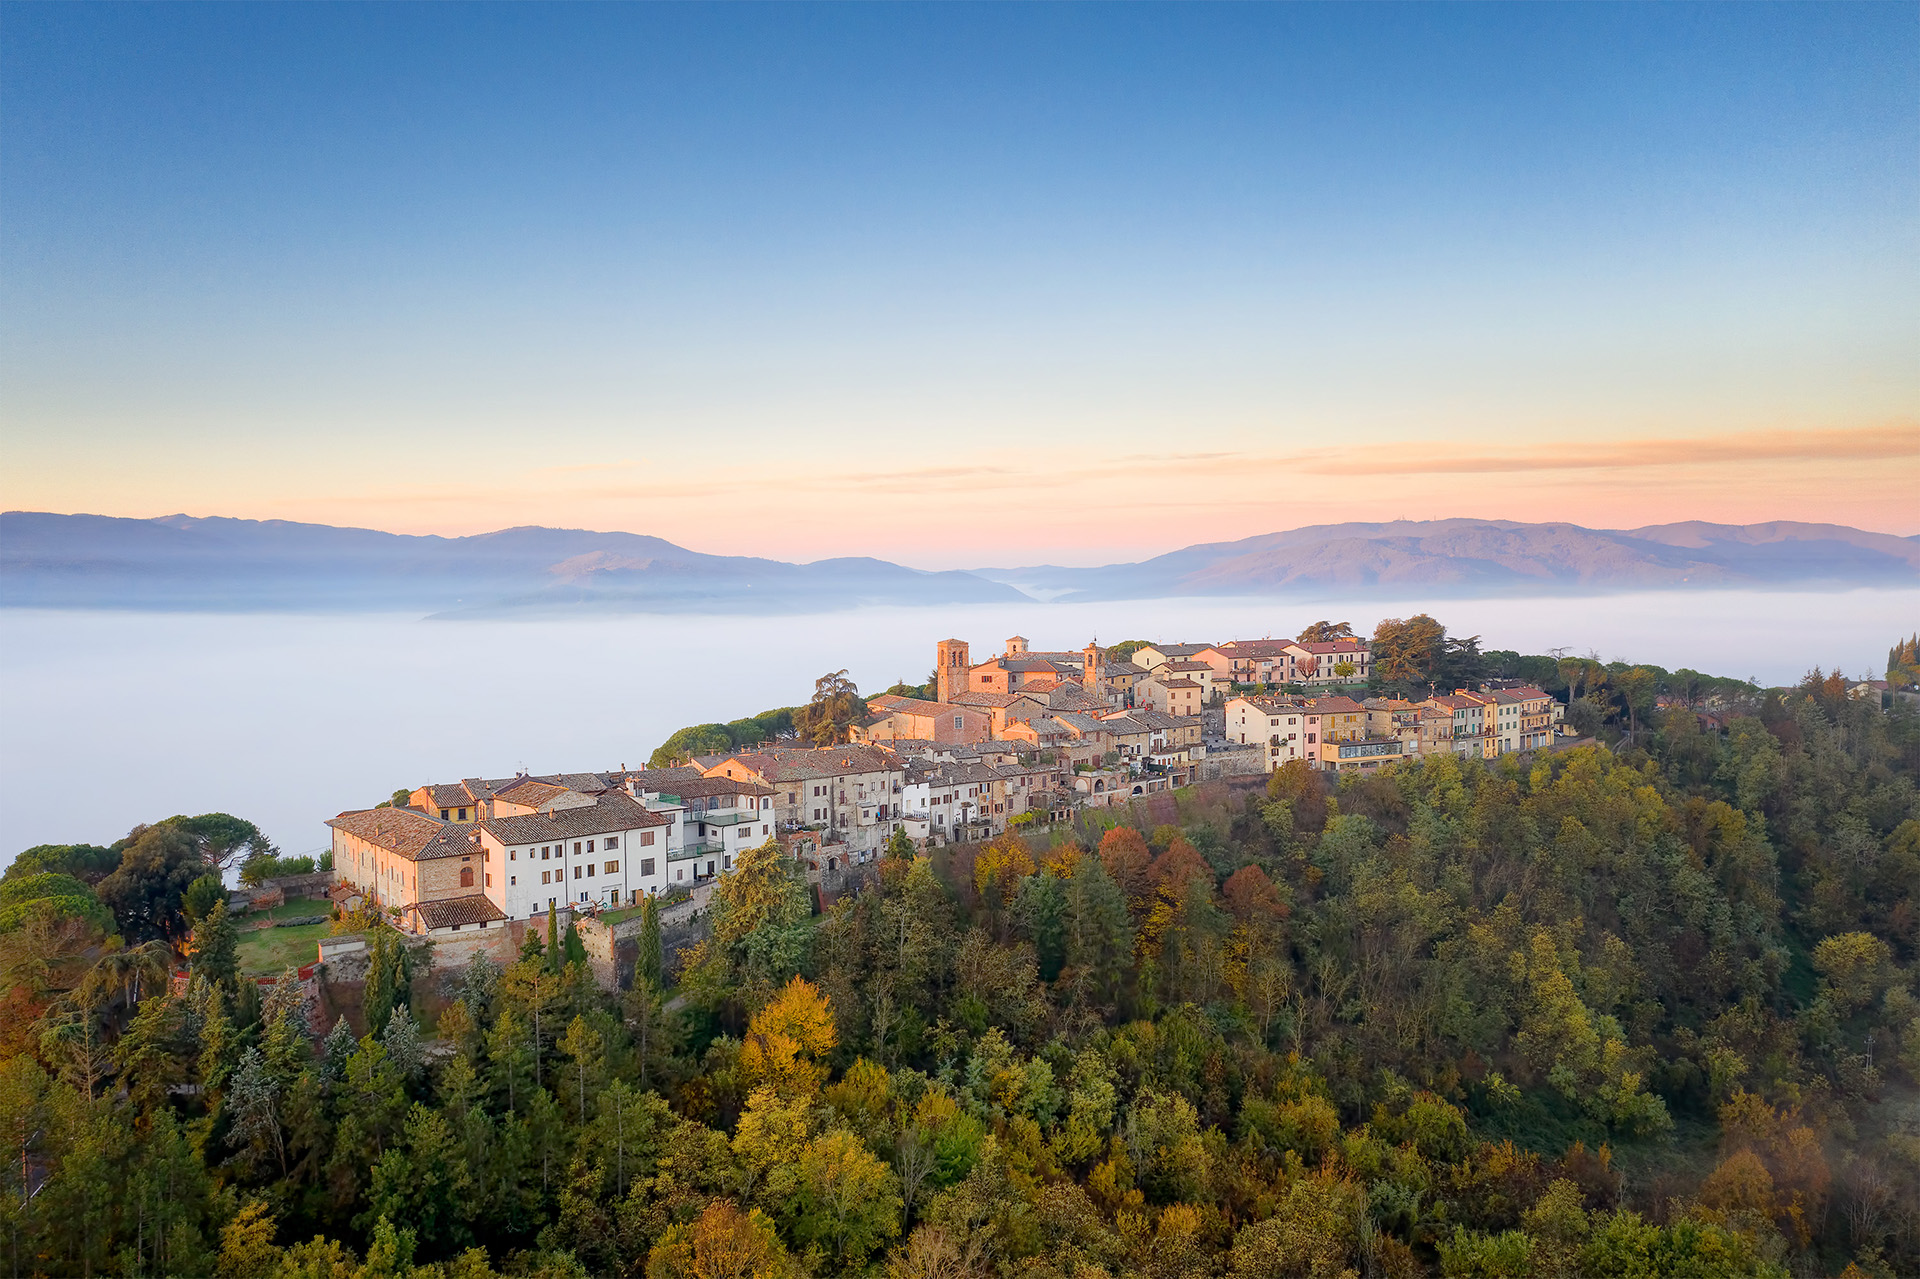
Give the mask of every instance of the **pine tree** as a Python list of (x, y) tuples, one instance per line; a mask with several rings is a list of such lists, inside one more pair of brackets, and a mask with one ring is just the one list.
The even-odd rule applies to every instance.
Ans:
[(227, 1011), (225, 993), (217, 984), (196, 979), (195, 985), (201, 997), (192, 1028), (201, 1045), (198, 1063), (199, 1082), (208, 1094), (216, 1097), (224, 1087), (232, 1069), (239, 1042), (239, 1035)]
[(405, 1003), (394, 1007), (381, 1037), (382, 1046), (386, 1049), (388, 1058), (409, 1084), (418, 1080), (424, 1070), (425, 1056), (418, 1025)]
[(324, 1079), (329, 1082), (336, 1082), (344, 1077), (347, 1064), (357, 1048), (357, 1042), (343, 1014), (323, 1041), (320, 1071)]
[(462, 973), (460, 997), (476, 1024), (484, 1024), (491, 1011), (500, 976), (500, 966), (483, 952), (475, 951)]
[(263, 1054), (258, 1048), (249, 1048), (242, 1056), (225, 1100), (225, 1108), (230, 1120), (228, 1144), (237, 1150), (245, 1151), (256, 1165), (264, 1163), (270, 1154), (283, 1177), (286, 1171), (285, 1148), (278, 1112), (280, 1089), (269, 1071)]

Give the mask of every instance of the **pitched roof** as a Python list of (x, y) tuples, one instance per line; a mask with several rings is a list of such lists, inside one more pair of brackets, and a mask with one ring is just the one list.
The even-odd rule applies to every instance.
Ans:
[(702, 770), (687, 765), (657, 769), (630, 770), (615, 775), (619, 781), (640, 791), (671, 790), (674, 783), (700, 778), (704, 776)]
[(1002, 670), (1011, 672), (1060, 674), (1079, 670), (1079, 664), (1056, 659), (1038, 658), (1028, 655), (1020, 657), (995, 659)]
[(703, 770), (707, 776), (716, 775), (731, 762), (772, 782), (836, 777), (856, 773), (895, 771), (902, 763), (895, 753), (873, 744), (850, 744), (823, 748), (777, 748), (718, 756)]
[(1171, 689), (1197, 689), (1201, 686), (1193, 680), (1182, 678), (1169, 679), (1161, 679), (1154, 681), (1164, 688)]
[(617, 774), (588, 772), (539, 775), (533, 779), (539, 781), (586, 793), (610, 789), (619, 785), (621, 779)]
[(1296, 641), (1281, 639), (1264, 638), (1253, 640), (1230, 640), (1214, 646), (1214, 650), (1232, 656), (1257, 658), (1277, 656)]
[(1196, 726), (1201, 722), (1199, 717), (1175, 715), (1150, 707), (1135, 708), (1126, 713), (1137, 722), (1150, 728), (1162, 730)]
[(569, 793), (569, 788), (527, 777), (513, 785), (495, 792), (494, 799), (518, 805), (538, 807), (558, 797)]
[(1010, 706), (1022, 700), (1039, 700), (1031, 697), (1025, 692), (1007, 693), (978, 690), (969, 690), (954, 695), (950, 704), (961, 706), (1000, 708)]
[(513, 786), (523, 779), (517, 775), (509, 778), (499, 779), (467, 778), (462, 780), (461, 784), (472, 796), (476, 801), (487, 799), (501, 790)]
[(483, 820), (478, 825), (506, 845), (535, 844), (547, 840), (587, 837), (633, 829), (671, 825), (671, 818), (651, 811), (623, 793), (615, 791), (595, 797), (595, 803), (578, 807), (556, 809), (541, 815), (495, 817)]
[(1061, 711), (1054, 714), (1051, 718), (1058, 723), (1083, 733), (1111, 731), (1103, 720), (1089, 714), (1073, 711)]
[(723, 795), (770, 796), (776, 793), (772, 788), (742, 779), (734, 779), (723, 776), (698, 776), (680, 781), (658, 793), (669, 793), (684, 799)]
[(413, 809), (388, 807), (342, 812), (325, 824), (404, 858), (413, 860), (451, 828)]
[[(881, 694), (867, 700), (870, 710), (885, 712), (895, 712), (920, 716), (934, 716), (949, 713), (955, 709), (955, 705), (935, 701), (888, 694)], [(974, 709), (962, 706), (961, 709)]]
[(1152, 726), (1140, 720), (1135, 711), (1123, 711), (1115, 714), (1100, 717), (1100, 721), (1110, 733), (1122, 736), (1152, 732)]
[(1208, 644), (1153, 644), (1145, 646), (1171, 660), (1187, 658), (1212, 646)]
[(1211, 671), (1213, 667), (1209, 663), (1198, 661), (1172, 660), (1163, 664), (1163, 669), (1175, 671)]
[(506, 916), (483, 892), (456, 897), (420, 901), (407, 908), (416, 911), (427, 928), (432, 929), (503, 920)]
[(446, 807), (453, 808), (474, 806), (475, 801), (464, 786), (457, 784), (431, 784), (422, 788), (427, 792), (430, 802), (436, 807)]
[(937, 762), (926, 771), (926, 779), (930, 784), (941, 785), (983, 783), (997, 780), (1002, 776), (994, 766), (978, 763), (954, 762)]
[(1356, 638), (1342, 638), (1329, 641), (1306, 642), (1296, 641), (1289, 646), (1316, 655), (1358, 652), (1368, 650), (1368, 641)]
[(1309, 699), (1305, 708), (1309, 713), (1326, 714), (1342, 714), (1363, 713), (1366, 708), (1351, 699), (1341, 696), (1328, 696)]
[(1063, 683), (1050, 690), (1047, 701), (1050, 710), (1106, 710), (1109, 706), (1106, 698), (1076, 683)]
[(1229, 699), (1229, 706), (1233, 702), (1244, 702), (1258, 710), (1270, 714), (1285, 711), (1297, 712), (1303, 708), (1303, 701), (1290, 695), (1274, 695), (1268, 696), (1244, 695)]

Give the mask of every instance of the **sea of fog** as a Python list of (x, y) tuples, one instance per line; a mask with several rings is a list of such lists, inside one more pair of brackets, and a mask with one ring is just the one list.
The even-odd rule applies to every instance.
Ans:
[(1860, 675), (1880, 666), (1893, 639), (1920, 626), (1920, 590), (1831, 593), (1669, 592), (1552, 600), (1380, 600), (1368, 606), (1224, 599), (908, 608), (778, 617), (627, 616), (578, 620), (431, 622), (409, 617), (169, 614), (0, 610), (0, 864), (39, 842), (110, 842), (138, 823), (176, 814), (225, 810), (256, 820), (287, 853), (319, 852), (327, 843), (326, 818), (428, 781), (639, 765), (679, 725), (732, 719), (806, 700), (818, 675), (845, 667), (864, 691), (926, 678), (938, 639), (964, 637), (980, 661), (1017, 633), (1040, 649), (1079, 649), (1090, 637), (1201, 641), (1293, 634), (1316, 617), (1350, 621), (1364, 633), (1380, 618), (1429, 610), (1457, 634), (1481, 634), (1485, 647), (1538, 653), (1559, 649), (1784, 684), (1816, 665)]

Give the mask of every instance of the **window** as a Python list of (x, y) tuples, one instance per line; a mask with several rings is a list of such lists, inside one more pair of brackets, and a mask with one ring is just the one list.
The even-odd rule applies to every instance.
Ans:
[(640, 862), (640, 874), (644, 877), (651, 877), (655, 872), (656, 860), (653, 858), (643, 858)]
[(541, 859), (545, 860), (549, 859), (550, 853), (550, 846), (543, 846), (540, 851)]
[(517, 850), (509, 849), (509, 860), (517, 860)]
[(581, 841), (574, 841), (573, 851), (575, 855), (579, 855), (582, 851)]
[(509, 876), (509, 886), (517, 886), (517, 876)]
[(464, 821), (468, 820), (468, 809), (463, 807), (458, 810), (458, 818), (460, 821)]
[(604, 840), (603, 847), (607, 850), (614, 850), (618, 848), (619, 844), (618, 837), (609, 837)]
[(491, 887), (491, 877), (489, 873), (482, 878), (484, 878), (484, 887)]
[(594, 846), (594, 841), (588, 840), (586, 843), (586, 852), (590, 854), (595, 851)]
[(472, 868), (470, 867), (462, 867), (460, 871), (460, 886), (464, 888), (471, 888), (474, 884), (474, 874)]
[(605, 863), (603, 873), (610, 875), (619, 873), (619, 863), (616, 861), (610, 861)]
[(955, 715), (953, 726), (955, 730), (962, 730), (964, 727), (964, 718), (960, 715)]
[(440, 820), (444, 822), (450, 819), (451, 813), (449, 809), (443, 808), (439, 810)]
[(655, 842), (655, 832), (651, 830), (641, 832), (640, 839), (641, 846), (653, 846)]
[(581, 902), (585, 902), (589, 900), (589, 894), (584, 890), (579, 893), (579, 899)]
[(543, 885), (550, 882), (550, 871), (542, 871), (542, 876), (541, 881)]
[(574, 877), (576, 880), (583, 877), (583, 870), (591, 868), (578, 865), (574, 866)]

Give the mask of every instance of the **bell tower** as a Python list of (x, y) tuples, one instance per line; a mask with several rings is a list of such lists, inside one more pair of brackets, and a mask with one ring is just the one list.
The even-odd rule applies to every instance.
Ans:
[(956, 694), (966, 691), (969, 685), (970, 664), (968, 643), (962, 640), (952, 638), (938, 642), (936, 656), (936, 699), (942, 703), (949, 703)]
[(1102, 653), (1096, 641), (1089, 641), (1083, 651), (1083, 686), (1088, 692), (1104, 697), (1104, 693), (1100, 675), (1102, 660)]

